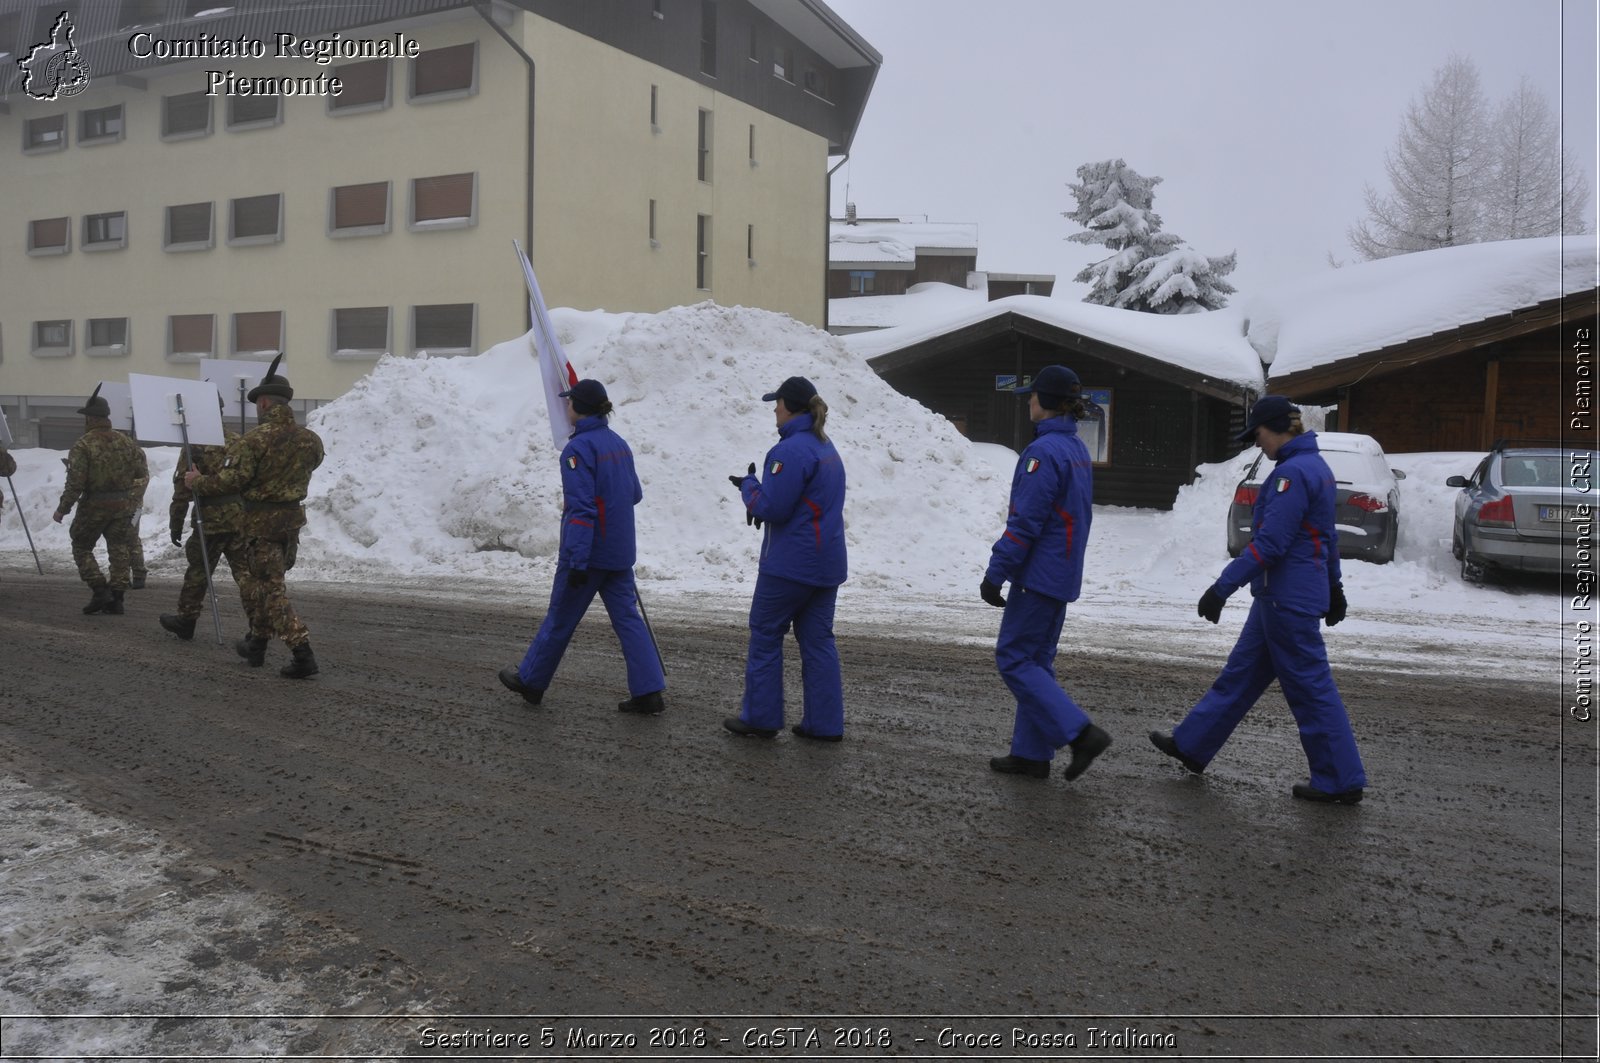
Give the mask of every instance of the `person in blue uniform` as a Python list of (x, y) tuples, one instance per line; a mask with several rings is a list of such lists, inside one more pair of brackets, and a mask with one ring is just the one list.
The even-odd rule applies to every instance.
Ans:
[(1303, 430), (1299, 409), (1283, 396), (1267, 395), (1253, 405), (1239, 441), (1257, 443), (1275, 465), (1259, 491), (1253, 510), (1251, 543), (1221, 574), (1200, 600), (1197, 614), (1217, 624), (1226, 599), (1248, 581), (1254, 599), (1243, 629), (1218, 679), (1172, 733), (1150, 732), (1153, 745), (1192, 772), (1202, 773), (1261, 694), (1276, 679), (1294, 716), (1310, 770), (1309, 782), (1291, 787), (1295, 799), (1353, 805), (1362, 799), (1366, 778), (1348, 716), (1332, 676), (1318, 621), (1334, 626), (1346, 616), (1335, 519), (1336, 481), (1317, 448), (1316, 433)]
[[(1017, 702), (1009, 755), (990, 759), (995, 772), (1046, 778), (1057, 750), (1070, 745), (1073, 753), (1062, 777), (1075, 780), (1111, 743), (1111, 739), (1057, 683), (1054, 665), (1067, 605), (1079, 598), (1092, 516), (1092, 462), (1077, 429), (1079, 419), (1090, 415), (1077, 375), (1066, 366), (1046, 366), (1029, 386), (1017, 390), (1029, 398), (1029, 414), (1037, 435), (1020, 457), (1013, 476), (1006, 530), (994, 545), (979, 595), (990, 604), (1004, 609), (995, 652), (998, 671)], [(1000, 592), (1006, 582), (1012, 584), (1009, 599)]]
[(790, 731), (802, 738), (836, 743), (843, 735), (844, 709), (840, 663), (833, 630), (837, 591), (848, 575), (843, 512), (846, 489), (845, 468), (824, 430), (828, 408), (808, 379), (793, 376), (762, 400), (773, 403), (779, 441), (765, 456), (759, 479), (753, 464), (745, 475), (728, 477), (741, 493), (749, 522), (765, 528), (749, 620), (750, 634), (741, 715), (724, 719), (724, 726), (737, 735), (772, 738), (784, 727), (783, 638), (792, 626), (802, 657), (803, 715)]
[(664, 711), (665, 669), (640, 607), (633, 570), (636, 559), (634, 508), (643, 498), (630, 447), (606, 422), (613, 407), (601, 382), (585, 378), (560, 396), (565, 397), (572, 434), (560, 457), (564, 505), (558, 562), (546, 616), (520, 664), (499, 671), (500, 682), (532, 704), (540, 704), (576, 628), (597, 594), (604, 604), (625, 658), (630, 698), (617, 706), (623, 712), (651, 715)]

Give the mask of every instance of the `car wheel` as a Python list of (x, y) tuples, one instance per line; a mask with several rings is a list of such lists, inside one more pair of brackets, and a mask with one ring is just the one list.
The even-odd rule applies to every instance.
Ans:
[(1376, 564), (1386, 564), (1393, 561), (1397, 543), (1397, 528), (1392, 525), (1384, 541), (1371, 555), (1371, 561)]
[(1461, 561), (1464, 559), (1464, 552), (1460, 536), (1459, 529), (1452, 533), (1452, 555), (1456, 560)]
[(1488, 573), (1487, 568), (1482, 561), (1469, 552), (1463, 551), (1461, 563), (1461, 577), (1465, 582), (1477, 585), (1481, 585), (1487, 582)]

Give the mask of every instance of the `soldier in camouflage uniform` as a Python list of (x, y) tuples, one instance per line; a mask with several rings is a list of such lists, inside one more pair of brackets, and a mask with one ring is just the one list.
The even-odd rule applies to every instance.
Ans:
[(141, 589), (145, 588), (148, 572), (140, 531), (140, 522), (146, 490), (148, 486), (148, 475), (137, 480), (133, 486), (134, 508), (130, 521), (131, 528), (129, 537), (130, 545), (131, 589)]
[(324, 459), (323, 443), (315, 433), (296, 424), (288, 403), (294, 392), (287, 379), (275, 374), (280, 356), (274, 360), (262, 382), (248, 393), (248, 400), (256, 403), (259, 424), (229, 448), (222, 471), (208, 476), (193, 468), (185, 472), (185, 483), (203, 505), (209, 496), (241, 494), (243, 511), (239, 534), (250, 579), (246, 612), (252, 629), (235, 647), (252, 667), (263, 665), (269, 638), (282, 638), (292, 651), (293, 661), (279, 671), (286, 678), (306, 678), (319, 672), (306, 629), (289, 602), (284, 581), (305, 517), (303, 505), (312, 473)]
[[(83, 609), (84, 614), (105, 613), (120, 615), (124, 613), (123, 597), (129, 584), (135, 481), (148, 478), (148, 460), (135, 441), (111, 428), (109, 403), (98, 395), (99, 387), (79, 412), (85, 416), (86, 432), (72, 446), (67, 459), (66, 483), (52, 520), (58, 523), (76, 506), (76, 513), (69, 530), (73, 556), (81, 578), (92, 590), (92, 599)], [(107, 543), (109, 576), (103, 574), (93, 554), (96, 543), (103, 537)]]
[[(0, 446), (0, 477), (9, 477), (15, 474), (17, 467), (16, 461), (9, 453), (4, 446)], [(0, 491), (0, 511), (4, 506), (4, 494)]]
[[(178, 613), (160, 615), (160, 626), (185, 640), (192, 639), (198, 616), (202, 611), (208, 579), (214, 573), (220, 557), (226, 556), (248, 615), (251, 601), (250, 579), (239, 531), (243, 515), (242, 495), (214, 495), (205, 500), (186, 545), (183, 541), (184, 525), (194, 495), (184, 482), (185, 464), (180, 461), (174, 471), (172, 500), (169, 511), (171, 538), (174, 545), (184, 546), (188, 564), (178, 602)], [(192, 444), (188, 450), (194, 466), (203, 475), (213, 475), (224, 470), (228, 451), (240, 437), (236, 431), (224, 426), (225, 444), (221, 446)], [(201, 526), (204, 530), (204, 551), (201, 542)]]

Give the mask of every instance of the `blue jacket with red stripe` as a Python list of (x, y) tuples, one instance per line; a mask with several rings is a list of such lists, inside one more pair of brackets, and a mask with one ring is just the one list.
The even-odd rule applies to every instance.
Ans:
[(745, 477), (740, 492), (748, 512), (766, 522), (759, 571), (810, 586), (829, 587), (841, 585), (847, 577), (847, 554), (843, 516), (846, 482), (844, 466), (832, 443), (820, 441), (810, 429), (814, 420), (809, 413), (801, 413), (779, 428), (780, 441), (766, 454), (759, 481), (753, 476)]
[(564, 500), (559, 561), (564, 568), (575, 569), (623, 570), (632, 567), (636, 559), (634, 508), (642, 499), (642, 486), (636, 474), (632, 452), (624, 440), (608, 426), (604, 416), (589, 416), (577, 420), (572, 437), (562, 451), (560, 462)]
[(1085, 552), (1092, 520), (1092, 462), (1072, 416), (1064, 415), (1037, 422), (1035, 438), (1020, 456), (1012, 481), (1009, 514), (1005, 531), (993, 547), (985, 578), (998, 586), (1008, 581), (1040, 594), (1070, 602), (1080, 596)]
[(1275, 467), (1260, 487), (1253, 508), (1253, 541), (1225, 568), (1213, 587), (1224, 599), (1249, 581), (1253, 597), (1271, 597), (1283, 609), (1319, 617), (1328, 611), (1331, 585), (1342, 581), (1335, 514), (1337, 491), (1335, 476), (1319, 452), (1314, 431), (1291, 438), (1280, 450)]

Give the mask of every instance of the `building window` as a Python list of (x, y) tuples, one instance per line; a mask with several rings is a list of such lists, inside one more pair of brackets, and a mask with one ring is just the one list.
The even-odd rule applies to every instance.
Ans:
[(712, 124), (712, 112), (703, 109), (698, 112), (698, 134), (697, 167), (698, 179), (703, 182), (709, 182), (711, 178)]
[(339, 360), (375, 359), (389, 353), (389, 342), (391, 313), (389, 307), (336, 308), (332, 313), (332, 357)]
[(236, 356), (241, 355), (272, 356), (282, 352), (283, 311), (236, 313), (232, 315), (232, 353)]
[(410, 229), (463, 228), (476, 224), (476, 173), (465, 173), (413, 179), (411, 183)]
[(747, 224), (747, 259), (748, 265), (752, 267), (756, 265), (754, 254), (754, 224)]
[(80, 124), (79, 141), (80, 145), (121, 141), (124, 132), (123, 117), (123, 106), (118, 104), (109, 107), (80, 111)]
[(786, 81), (793, 82), (795, 72), (792, 47), (780, 44), (775, 46), (773, 71), (775, 76)]
[(166, 0), (122, 0), (119, 10), (117, 29), (122, 30), (143, 26), (159, 24), (165, 15)]
[(462, 355), (472, 353), (474, 348), (475, 304), (460, 304), (421, 305), (412, 307), (412, 352), (418, 354), (443, 355)]
[(757, 166), (756, 153), (756, 128), (754, 124), (750, 124), (748, 132), (748, 160), (751, 167)]
[(66, 114), (60, 114), (29, 119), (23, 123), (24, 137), (23, 151), (34, 153), (43, 153), (63, 150), (67, 146), (66, 125)]
[(415, 100), (433, 98), (451, 98), (470, 95), (477, 91), (477, 52), (476, 41), (422, 52), (411, 64), (410, 99)]
[(803, 88), (808, 92), (824, 100), (831, 100), (831, 94), (828, 81), (821, 68), (808, 62), (803, 70)]
[(664, 19), (663, 0), (653, 0), (652, 7), (652, 16), (656, 19)]
[(701, 72), (713, 77), (717, 76), (717, 0), (701, 0), (701, 34), (700, 67)]
[(1089, 406), (1091, 416), (1078, 420), (1080, 434), (1093, 462), (1099, 464), (1109, 463), (1112, 410), (1114, 406), (1114, 390), (1107, 388), (1086, 388), (1082, 388), (1082, 397)]
[(233, 245), (249, 245), (280, 242), (282, 238), (282, 194), (270, 194), (259, 196), (238, 198), (230, 201), (228, 244)]
[(275, 95), (256, 96), (228, 96), (227, 101), (226, 129), (235, 131), (276, 126), (282, 122), (282, 97)]
[(85, 354), (92, 357), (111, 357), (124, 356), (129, 353), (128, 342), (128, 318), (92, 318), (87, 321), (88, 330), (87, 344)]
[(18, 42), (20, 23), (20, 13), (13, 12), (0, 15), (0, 60), (12, 59), (17, 56), (19, 46)]
[(211, 98), (204, 91), (163, 97), (162, 140), (185, 139), (209, 135), (212, 130), (212, 111)]
[(338, 66), (331, 72), (341, 80), (343, 87), (340, 95), (328, 97), (327, 112), (342, 114), (383, 109), (389, 106), (390, 94), (390, 59), (376, 59)]
[(696, 288), (709, 291), (711, 284), (711, 217), (706, 215), (697, 215)]
[(205, 202), (166, 207), (166, 216), (164, 249), (168, 251), (190, 251), (210, 249), (213, 245), (212, 225), (213, 203)]
[(182, 362), (193, 362), (212, 357), (215, 349), (214, 334), (214, 315), (208, 314), (169, 315), (168, 326), (167, 357), (169, 361)]
[(58, 218), (34, 220), (29, 223), (28, 236), (28, 255), (54, 255), (67, 253), (70, 249), (70, 218)]
[(659, 90), (657, 85), (651, 85), (650, 91), (649, 117), (651, 130), (654, 134), (660, 132), (658, 105)]
[(758, 28), (753, 22), (750, 26), (748, 56), (750, 61), (760, 63), (761, 53)]
[(121, 249), (127, 246), (126, 212), (119, 212), (85, 215), (83, 221), (83, 249), (87, 251)]
[(69, 320), (42, 320), (33, 322), (33, 336), (32, 353), (38, 357), (67, 357), (73, 353), (73, 322)]
[(330, 235), (341, 237), (382, 234), (390, 231), (389, 208), (389, 181), (336, 187), (331, 190), (329, 229)]
[(849, 290), (851, 295), (870, 295), (875, 293), (875, 271), (849, 271)]
[(648, 238), (650, 247), (654, 249), (660, 247), (657, 237), (656, 219), (657, 213), (657, 201), (653, 198), (648, 201)]

